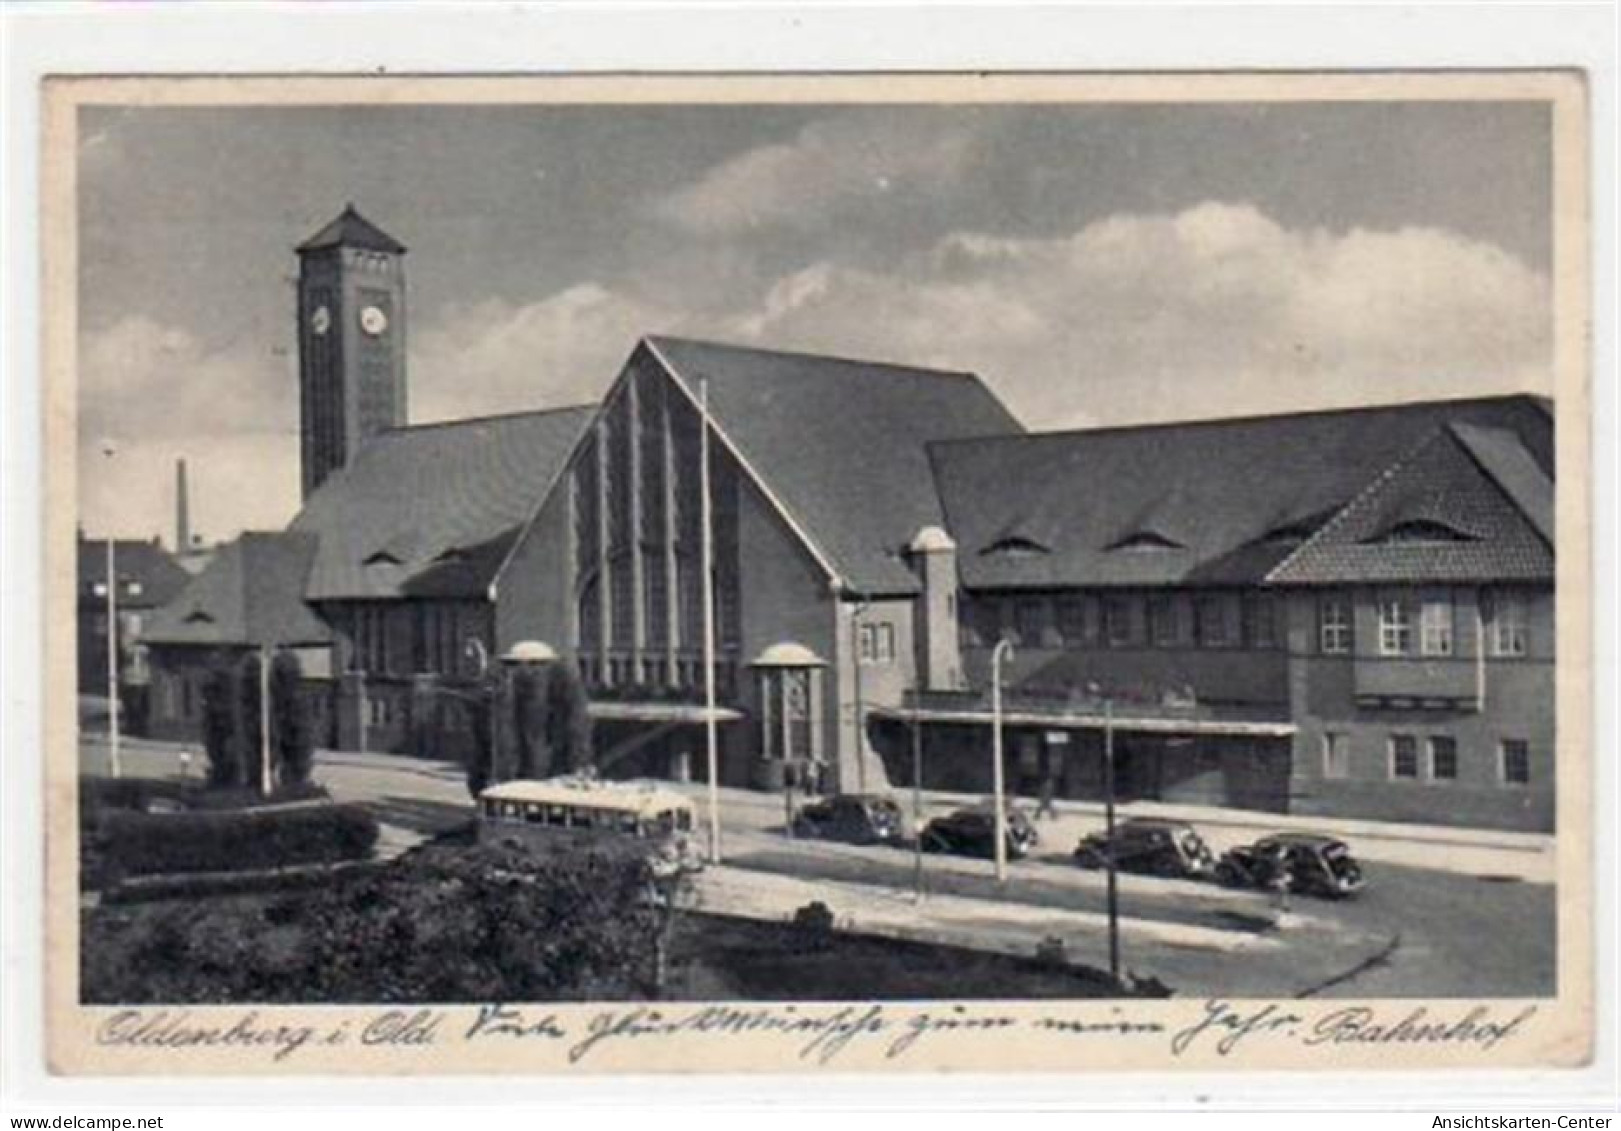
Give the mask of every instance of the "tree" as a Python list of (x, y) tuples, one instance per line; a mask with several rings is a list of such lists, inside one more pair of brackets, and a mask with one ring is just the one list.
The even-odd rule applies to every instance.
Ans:
[(558, 663), (549, 667), (547, 688), (548, 702), (548, 742), (553, 754), (554, 763), (560, 770), (581, 771), (594, 766), (593, 734), (586, 691), (575, 667), (568, 663)]
[(253, 650), (244, 655), (237, 668), (238, 678), (237, 708), (235, 718), (241, 753), (242, 779), (240, 784), (257, 789), (263, 780), (263, 749), (261, 741), (260, 686), (260, 652)]
[(504, 665), (494, 670), (474, 693), (472, 708), (474, 749), (467, 768), (467, 786), (475, 798), (488, 785), (517, 778), (542, 778), (590, 768), (594, 762), (589, 704), (582, 682), (572, 664), (558, 663), (543, 665)]
[(217, 661), (208, 669), (203, 686), (203, 736), (207, 762), (207, 782), (213, 788), (229, 788), (243, 784), (243, 770), (236, 716), (238, 696), (236, 671), (233, 665)]
[(270, 675), (272, 730), (281, 783), (285, 785), (301, 785), (309, 780), (313, 759), (313, 739), (308, 703), (301, 691), (302, 667), (296, 653), (284, 649), (277, 652), (272, 662)]

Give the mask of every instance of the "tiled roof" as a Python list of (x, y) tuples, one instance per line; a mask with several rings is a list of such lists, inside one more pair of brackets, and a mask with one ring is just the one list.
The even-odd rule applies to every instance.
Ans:
[(306, 594), (309, 600), (369, 599), (423, 595), (483, 597), (504, 556), (489, 552), (493, 540), (509, 536), (527, 520), (557, 476), (593, 410), (579, 407), (394, 429), (367, 439), (348, 465), (328, 478), (309, 498), (289, 529), (318, 536), (319, 543)]
[(1020, 434), (1022, 428), (990, 390), (972, 374), (659, 337), (646, 339), (647, 345), (696, 398), (701, 381), (707, 380), (711, 415), (719, 429), (847, 584), (866, 594), (892, 594), (916, 592), (917, 577), (899, 555), (922, 526), (943, 524), (940, 504), (930, 474), (926, 446), (930, 441), (967, 436)]
[(192, 580), (179, 595), (151, 618), (142, 636), (148, 643), (239, 646), (324, 643), (330, 640), (329, 630), (302, 599), (317, 546), (310, 535), (279, 532), (247, 532), (218, 550), (206, 568)]
[[(154, 541), (114, 539), (115, 571), (126, 586), (118, 595), (119, 604), (127, 608), (157, 608), (171, 600), (190, 581), (190, 576), (167, 550)], [(106, 581), (106, 540), (79, 538), (77, 545), (77, 576), (79, 601), (93, 601), (105, 599), (95, 595), (95, 588)], [(142, 589), (138, 595), (128, 594), (127, 587), (130, 582), (138, 583)]]
[(401, 254), (406, 251), (405, 246), (363, 217), (352, 204), (348, 204), (342, 213), (297, 247), (298, 252), (308, 252), (339, 246)]
[(1550, 546), (1555, 544), (1555, 503), (1553, 479), (1533, 459), (1514, 434), (1506, 431), (1459, 423), (1452, 426), (1452, 431), (1476, 461), (1511, 498)]
[(959, 545), (959, 573), (968, 588), (1037, 588), (1082, 585), (1123, 586), (1248, 584), (1258, 582), (1372, 481), (1439, 426), (1456, 422), (1511, 434), (1533, 466), (1552, 474), (1552, 421), (1546, 407), (1531, 397), (1517, 396), (1166, 425), (1024, 435), (931, 444), (929, 450), (947, 521)]
[[(1436, 428), (1408, 457), (1397, 462), (1269, 575), (1269, 582), (1307, 584), (1402, 582), (1552, 581), (1554, 573), (1553, 547), (1504, 488), (1473, 457), (1457, 426)], [(1546, 496), (1551, 510), (1552, 485), (1511, 434), (1491, 429), (1494, 462), (1503, 462), (1522, 475), (1515, 488)], [(1537, 491), (1528, 480), (1543, 479), (1547, 491)], [(1478, 428), (1470, 436), (1477, 445), (1481, 442)]]

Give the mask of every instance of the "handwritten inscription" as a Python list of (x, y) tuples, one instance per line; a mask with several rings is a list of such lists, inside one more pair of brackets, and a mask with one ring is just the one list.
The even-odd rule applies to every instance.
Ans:
[(1146, 1059), (1161, 1051), (1176, 1057), (1208, 1051), (1221, 1058), (1287, 1043), (1303, 1047), (1442, 1045), (1486, 1052), (1515, 1037), (1538, 1011), (1534, 1004), (1510, 1011), (1477, 1004), (1439, 1012), (1426, 1007), (1386, 1008), (1364, 1004), (1248, 1003), (1216, 999), (1203, 1002), (1193, 1023), (1168, 1026), (1147, 1008), (1130, 1003), (1073, 1003), (1032, 1013), (963, 1004), (908, 1007), (871, 1003), (819, 1007), (790, 1004), (674, 1006), (652, 1004), (608, 1007), (582, 1013), (500, 1003), (478, 1005), (470, 1017), (459, 1007), (402, 1007), (322, 1025), (285, 1023), (268, 1010), (251, 1009), (227, 1017), (174, 1007), (128, 1008), (107, 1015), (97, 1030), (97, 1043), (109, 1047), (180, 1054), (193, 1049), (263, 1054), (280, 1063), (307, 1049), (354, 1045), (404, 1051), (426, 1051), (470, 1044), (556, 1045), (571, 1065), (616, 1050), (676, 1041), (781, 1041), (788, 1054), (807, 1064), (829, 1065), (859, 1047), (875, 1050), (886, 1061), (900, 1061), (944, 1039), (1011, 1039), (1027, 1034), (1087, 1042), (1131, 1041)]

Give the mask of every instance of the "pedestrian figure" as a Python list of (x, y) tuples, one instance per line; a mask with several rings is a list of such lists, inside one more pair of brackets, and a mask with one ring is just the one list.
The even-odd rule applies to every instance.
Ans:
[(1057, 819), (1057, 814), (1055, 804), (1056, 782), (1053, 776), (1049, 775), (1042, 779), (1039, 791), (1039, 800), (1035, 815), (1037, 819), (1044, 817), (1048, 819)]
[(192, 757), (192, 752), (188, 749), (182, 749), (179, 753), (180, 776), (188, 781), (191, 775)]

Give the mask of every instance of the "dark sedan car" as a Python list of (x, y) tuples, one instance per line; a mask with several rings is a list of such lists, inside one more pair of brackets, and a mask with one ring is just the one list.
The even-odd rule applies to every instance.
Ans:
[(1102, 831), (1087, 836), (1080, 841), (1074, 853), (1077, 864), (1084, 868), (1106, 868), (1111, 848), (1117, 870), (1131, 873), (1172, 877), (1203, 878), (1210, 876), (1215, 870), (1215, 859), (1210, 849), (1192, 826), (1185, 822), (1152, 818), (1130, 818), (1115, 825), (1113, 841)]
[[(993, 804), (981, 804), (964, 808), (930, 821), (922, 833), (922, 846), (925, 851), (992, 857), (995, 853), (995, 810)], [(1028, 816), (1022, 810), (1009, 806), (1006, 811), (1005, 828), (1006, 855), (1010, 859), (1019, 859), (1028, 854), (1038, 841), (1038, 835)]]
[(803, 806), (794, 817), (793, 830), (794, 836), (835, 840), (861, 844), (892, 843), (901, 839), (904, 831), (904, 820), (900, 807), (888, 797), (871, 795), (841, 794), (815, 801)]
[(1344, 842), (1331, 837), (1313, 834), (1287, 833), (1265, 837), (1246, 847), (1237, 847), (1224, 854), (1217, 866), (1216, 879), (1227, 886), (1261, 888), (1340, 898), (1354, 894), (1366, 884), (1361, 869)]

